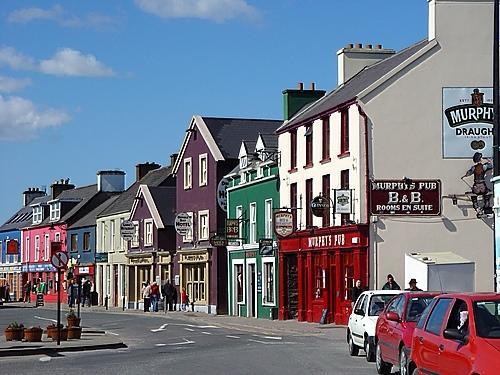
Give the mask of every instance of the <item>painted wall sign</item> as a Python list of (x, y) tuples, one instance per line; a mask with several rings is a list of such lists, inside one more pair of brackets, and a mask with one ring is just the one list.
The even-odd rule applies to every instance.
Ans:
[(293, 213), (286, 211), (278, 211), (274, 213), (274, 229), (276, 234), (281, 237), (286, 237), (293, 233), (294, 230), (293, 225)]
[(187, 263), (204, 262), (208, 261), (208, 257), (207, 253), (201, 253), (197, 254), (181, 254), (180, 258), (180, 262), (183, 263)]
[(406, 182), (399, 180), (376, 180), (371, 182), (371, 213), (374, 215), (392, 215), (415, 216), (439, 216), (441, 213), (441, 182), (438, 180), (413, 180)]
[(182, 212), (178, 214), (177, 213), (175, 220), (175, 224), (174, 222), (176, 232), (180, 235), (185, 236), (192, 232), (192, 217), (187, 213)]
[(57, 269), (51, 264), (31, 264), (27, 265), (22, 265), (22, 272), (55, 272)]
[(330, 198), (322, 196), (317, 196), (311, 201), (310, 206), (311, 204), (311, 210), (314, 216), (321, 217), (325, 215), (330, 213)]
[(484, 157), (492, 157), (493, 119), (493, 90), (490, 88), (443, 88), (442, 97), (443, 112), (442, 116), (443, 158), (471, 158), (475, 152), (481, 152)]
[(226, 178), (224, 178), (219, 181), (217, 189), (217, 201), (220, 208), (225, 212), (227, 211), (227, 192), (226, 190), (229, 185), (229, 180)]
[(107, 263), (108, 261), (108, 253), (102, 252), (96, 252), (95, 257), (95, 261), (101, 263)]
[(239, 227), (239, 219), (226, 219), (226, 237), (228, 240), (233, 239), (238, 239), (240, 238)]
[(334, 192), (335, 214), (352, 214), (352, 190), (348, 189), (335, 189)]

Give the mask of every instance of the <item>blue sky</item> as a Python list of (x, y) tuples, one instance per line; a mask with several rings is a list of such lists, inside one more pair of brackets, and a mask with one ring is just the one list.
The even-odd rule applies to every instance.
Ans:
[(29, 187), (49, 186), (54, 179), (69, 178), (78, 186), (95, 183), (97, 170), (120, 169), (127, 171), (127, 186), (134, 181), (136, 163), (151, 161), (168, 165), (169, 155), (178, 151), (192, 114), (226, 117), (282, 118), (282, 90), (296, 87), (297, 82), (316, 82), (317, 88), (330, 91), (337, 85), (336, 51), (348, 43), (379, 44), (399, 50), (427, 36), (427, 0), (107, 0), (23, 1), (9, 0), (0, 4), (0, 158), (2, 181), (0, 188), (0, 223), (4, 221), (20, 208), (22, 191)]

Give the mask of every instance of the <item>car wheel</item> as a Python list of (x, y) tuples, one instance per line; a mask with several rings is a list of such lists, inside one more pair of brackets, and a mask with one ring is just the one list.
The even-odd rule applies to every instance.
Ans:
[(401, 348), (399, 358), (400, 375), (408, 375), (407, 367), (408, 363), (407, 362), (408, 359), (405, 351), (404, 348)]
[(359, 348), (353, 341), (352, 337), (350, 333), (348, 333), (348, 344), (349, 352), (350, 356), (358, 356), (359, 352)]
[(374, 362), (375, 360), (375, 356), (373, 348), (373, 345), (368, 338), (365, 338), (365, 342), (364, 347), (366, 356), (366, 360), (369, 362)]
[(393, 366), (389, 363), (383, 361), (381, 353), (380, 343), (378, 342), (376, 346), (376, 362), (376, 369), (378, 374), (385, 375), (389, 375), (391, 371), (392, 367)]

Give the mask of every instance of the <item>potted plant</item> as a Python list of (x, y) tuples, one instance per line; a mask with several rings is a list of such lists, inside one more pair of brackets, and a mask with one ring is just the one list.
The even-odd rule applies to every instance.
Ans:
[[(50, 338), (52, 337), (52, 333), (55, 331), (57, 331), (57, 329), (56, 325), (52, 323), (53, 324), (48, 325), (46, 329), (47, 329), (47, 337)], [(63, 328), (63, 325), (61, 324), (60, 323), (60, 327)]]
[[(68, 335), (68, 329), (63, 327), (60, 328), (60, 341), (67, 341)], [(58, 328), (55, 328), (52, 330), (51, 337), (53, 341), (57, 341), (59, 333), (59, 331), (56, 329)]]
[(23, 324), (19, 324), (19, 323), (15, 321), (11, 323), (10, 323), (5, 330), (6, 341), (21, 341), (23, 338), (24, 332), (24, 328)]
[(78, 327), (80, 324), (80, 318), (78, 318), (73, 309), (70, 309), (69, 313), (66, 315), (67, 319), (67, 326), (70, 327)]
[(70, 326), (68, 326), (67, 329), (67, 338), (70, 339), (80, 339), (81, 337), (82, 331), (82, 327)]
[(38, 326), (32, 326), (34, 327), (26, 328), (24, 330), (24, 339), (28, 342), (41, 342), (42, 338), (43, 330)]

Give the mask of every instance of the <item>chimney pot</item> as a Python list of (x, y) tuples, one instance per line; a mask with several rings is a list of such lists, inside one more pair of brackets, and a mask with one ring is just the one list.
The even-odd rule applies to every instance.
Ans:
[(372, 49), (373, 45), (372, 47), (372, 44), (367, 44), (366, 43), (365, 48), (370, 49)]
[(377, 44), (376, 47), (376, 49), (382, 49), (382, 44)]
[(362, 44), (361, 43), (357, 43), (356, 46), (356, 48), (362, 48)]
[(303, 82), (299, 82), (298, 85), (298, 90), (301, 90), (302, 91), (304, 87), (304, 86)]
[(311, 86), (310, 86), (312, 91), (316, 90), (315, 89), (315, 83), (313, 82), (311, 82)]
[(354, 44), (352, 43), (348, 43), (350, 44), (347, 44), (345, 48), (353, 48), (354, 46)]

